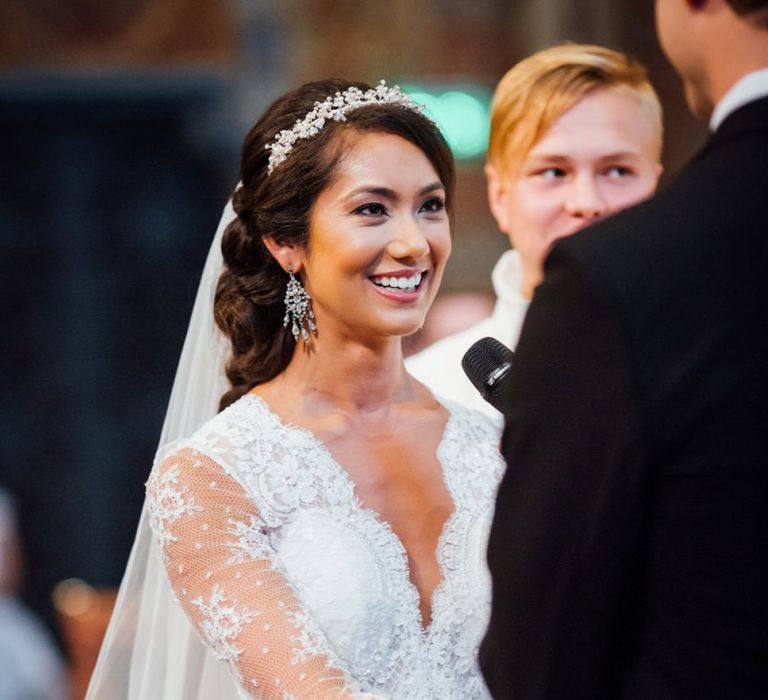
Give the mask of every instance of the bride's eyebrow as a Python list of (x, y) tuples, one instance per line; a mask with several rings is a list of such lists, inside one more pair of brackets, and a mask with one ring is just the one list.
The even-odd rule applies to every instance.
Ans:
[(419, 190), (419, 196), (425, 195), (429, 193), (434, 192), (438, 190), (445, 191), (444, 185), (439, 181), (435, 181)]
[[(372, 194), (392, 200), (396, 200), (400, 197), (397, 192), (391, 188), (378, 186), (369, 186), (365, 185), (351, 190), (345, 197), (350, 198), (360, 194)], [(422, 196), (431, 192), (445, 189), (441, 182), (437, 181), (423, 187), (418, 191), (417, 195)]]
[(388, 199), (395, 200), (399, 197), (393, 189), (385, 187), (375, 186), (369, 186), (365, 185), (354, 189), (347, 193), (346, 197), (351, 198), (361, 194), (371, 194), (383, 197)]

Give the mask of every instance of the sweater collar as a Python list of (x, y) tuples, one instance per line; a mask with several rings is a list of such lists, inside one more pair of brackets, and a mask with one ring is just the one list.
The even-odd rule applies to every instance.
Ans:
[(519, 253), (515, 250), (509, 250), (502, 255), (494, 267), (492, 274), (492, 283), (497, 297), (496, 308), (497, 312), (504, 310), (514, 313), (525, 310), (529, 304), (529, 300), (521, 293), (523, 276), (522, 265)]

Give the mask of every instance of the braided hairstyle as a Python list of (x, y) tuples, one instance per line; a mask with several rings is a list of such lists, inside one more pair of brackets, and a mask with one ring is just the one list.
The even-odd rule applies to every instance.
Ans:
[(351, 145), (350, 133), (380, 132), (400, 136), (420, 148), (433, 166), (446, 190), (446, 205), (450, 213), (455, 177), (452, 155), (443, 137), (432, 121), (413, 110), (396, 105), (378, 104), (365, 106), (348, 113), (344, 122), (328, 121), (318, 134), (295, 142), (286, 160), (267, 173), (269, 152), (266, 147), (282, 129), (289, 129), (328, 96), (355, 86), (364, 91), (371, 88), (367, 84), (336, 79), (308, 83), (278, 98), (251, 129), (243, 143), (240, 178), (242, 183), (233, 194), (232, 203), (237, 216), (224, 232), (222, 243), (224, 269), (218, 281), (214, 304), (214, 320), (231, 343), (231, 354), (225, 369), (231, 387), (220, 399), (220, 411), (257, 385), (272, 379), (283, 371), (293, 356), (295, 341), (289, 329), (282, 326), (285, 310), (283, 300), (288, 276), (264, 245), (263, 238), (268, 235), (279, 245), (306, 247), (309, 237), (309, 224), (312, 207), (320, 192), (331, 183), (337, 166)]

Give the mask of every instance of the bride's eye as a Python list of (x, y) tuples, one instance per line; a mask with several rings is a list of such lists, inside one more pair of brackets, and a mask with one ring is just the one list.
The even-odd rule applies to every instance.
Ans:
[(376, 217), (384, 216), (388, 214), (386, 207), (382, 204), (377, 202), (370, 202), (356, 208), (353, 213), (358, 215)]
[(430, 213), (437, 213), (442, 212), (445, 208), (445, 200), (441, 197), (431, 197), (424, 202), (420, 207), (420, 211)]

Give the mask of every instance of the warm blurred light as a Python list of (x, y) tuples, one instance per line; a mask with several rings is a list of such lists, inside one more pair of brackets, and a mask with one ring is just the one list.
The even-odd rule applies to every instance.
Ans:
[(59, 613), (71, 617), (88, 617), (96, 613), (98, 606), (98, 598), (94, 589), (82, 580), (76, 579), (66, 579), (55, 586), (53, 593), (54, 604)]
[(112, 588), (96, 588), (79, 579), (71, 578), (58, 582), (52, 593), (53, 601), (57, 612), (65, 650), (70, 663), (71, 691), (67, 696), (75, 700), (85, 697), (87, 689), (109, 621), (116, 598), (117, 590)]
[(457, 159), (470, 159), (482, 156), (487, 148), (490, 128), (490, 94), (481, 88), (474, 86), (464, 86), (447, 89), (445, 85), (440, 88), (431, 88), (421, 85), (403, 85), (404, 90), (417, 102), (423, 105), (428, 115), (438, 124)]

